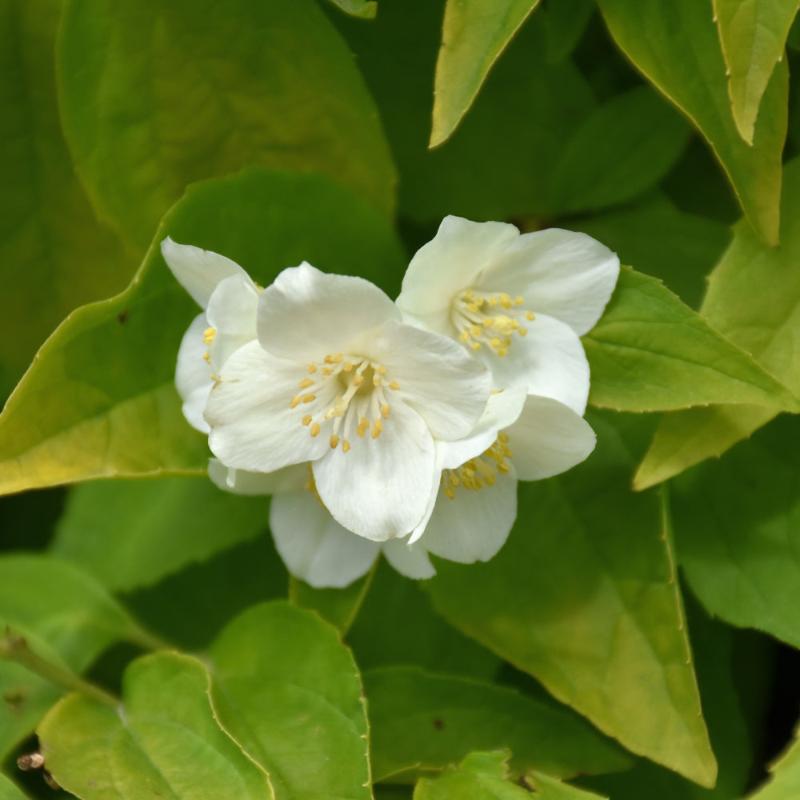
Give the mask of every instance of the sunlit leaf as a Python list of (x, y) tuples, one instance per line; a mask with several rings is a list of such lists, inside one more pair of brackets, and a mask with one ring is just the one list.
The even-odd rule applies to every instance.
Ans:
[(0, 800), (26, 800), (26, 795), (24, 795), (14, 783), (0, 773)]
[(698, 314), (686, 306), (658, 280), (629, 269), (623, 269), (614, 294), (601, 320), (583, 340), (591, 368), (591, 386), (590, 401), (594, 405), (626, 411), (647, 411), (666, 410), (715, 403), (758, 403), (779, 408), (798, 409), (797, 399), (743, 351), (722, 337)]
[(264, 286), (283, 268), (308, 260), (320, 269), (369, 276), (393, 292), (399, 283), (403, 256), (387, 221), (349, 193), (318, 177), (266, 172), (255, 169), (194, 187), (165, 218), (139, 272), (128, 289), (116, 298), (87, 306), (74, 313), (51, 338), (0, 416), (0, 492), (7, 493), (33, 487), (101, 477), (206, 471), (207, 455), (205, 438), (190, 428), (182, 417), (173, 379), (178, 345), (197, 308), (167, 269), (158, 246), (165, 235), (222, 253), (242, 264)]
[(359, 674), (351, 653), (340, 643), (337, 630), (311, 613), (281, 602), (255, 606), (230, 623), (212, 646), (213, 680), (212, 699), (220, 722), (250, 758), (269, 772), (277, 800), (316, 800), (323, 798), (371, 799), (366, 713)]
[(221, 5), (213, 0), (89, 0), (67, 0), (59, 45), (60, 96), (66, 136), (85, 184), (98, 211), (143, 250), (149, 243), (163, 214), (192, 182), (226, 174), (253, 164), (274, 168), (319, 171), (358, 191), (384, 212), (392, 209), (394, 170), (373, 104), (343, 42), (314, 0), (232, 0)]
[(441, 48), (437, 59), (434, 94), (433, 123), (430, 141), (431, 148), (440, 145), (451, 135), (471, 105), (491, 68), (521, 25), (538, 4), (540, 0), (495, 0), (491, 3), (484, 0), (446, 0)]
[(552, 701), (530, 697), (512, 689), (481, 681), (437, 674), (412, 667), (387, 667), (366, 672), (364, 676), (371, 730), (373, 775), (375, 780), (405, 781), (411, 775), (434, 771), (458, 762), (472, 750), (489, 750), (506, 747), (512, 752), (511, 769), (517, 777), (533, 769), (541, 769), (552, 775), (567, 777), (623, 769), (628, 763), (626, 756), (572, 712)]
[[(733, 241), (709, 279), (708, 293), (700, 311), (713, 326), (730, 340), (751, 354), (794, 393), (800, 393), (800, 353), (795, 334), (800, 325), (800, 252), (800, 160), (795, 159), (786, 166), (781, 243), (779, 248), (766, 248), (743, 221), (737, 225)], [(737, 442), (747, 437), (775, 416), (774, 409), (759, 407), (719, 407), (696, 409), (665, 416), (650, 448), (636, 475), (636, 487), (645, 488), (667, 479), (711, 456), (718, 456)]]
[(752, 145), (755, 125), (763, 95), (773, 71), (783, 56), (789, 30), (800, 6), (799, 0), (713, 0), (714, 17), (718, 30), (728, 74), (728, 86), (733, 115), (742, 139)]
[(751, 147), (742, 139), (730, 111), (725, 66), (715, 26), (707, 3), (694, 0), (599, 0), (600, 7), (613, 37), (639, 70), (680, 109), (689, 117), (709, 143), (727, 174), (748, 219), (764, 240), (771, 244), (777, 243), (779, 231), (781, 176), (781, 155), (786, 134), (788, 74), (785, 64), (779, 64), (773, 73), (764, 95)]
[[(598, 434), (598, 448), (586, 463), (559, 478), (521, 486), (518, 520), (505, 548), (489, 563), (465, 567), (443, 562), (437, 564), (438, 575), (429, 584), (435, 605), (452, 623), (540, 681), (556, 698), (572, 706), (630, 749), (670, 768), (703, 785), (714, 785), (716, 767), (702, 715), (673, 561), (657, 494), (630, 492), (629, 483), (634, 461), (618, 431), (601, 416), (590, 419)], [(635, 426), (626, 436), (639, 440), (641, 434)], [(640, 424), (636, 417), (626, 424)]]
[(59, 0), (0, 0), (0, 173), (3, 177), (3, 188), (0, 194), (0, 279), (6, 287), (13, 287), (14, 300), (3, 305), (4, 335), (0, 337), (0, 403), (16, 382), (45, 338), (74, 307), (121, 290), (134, 270), (133, 259), (125, 252), (113, 233), (98, 222), (74, 172), (58, 118), (53, 51), (61, 4)]
[(377, 0), (332, 0), (330, 1), (346, 13), (358, 18), (365, 19), (372, 19), (376, 16), (378, 9), (378, 5)]
[(69, 695), (57, 704), (37, 729), (48, 769), (60, 785), (83, 800), (142, 800), (148, 796), (190, 800), (273, 800), (269, 777), (246, 757), (234, 741), (218, 725), (209, 699), (210, 677), (199, 660), (175, 653), (163, 653), (138, 659), (125, 671), (121, 709), (77, 694)]
[(792, 800), (800, 794), (800, 743), (795, 739), (782, 755), (770, 767), (770, 777), (765, 784), (749, 796), (750, 800)]

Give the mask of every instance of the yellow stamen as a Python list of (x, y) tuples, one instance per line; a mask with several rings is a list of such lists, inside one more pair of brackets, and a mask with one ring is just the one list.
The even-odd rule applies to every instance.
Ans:
[(307, 367), (307, 371), (312, 374), (316, 372), (317, 370), (317, 366), (316, 364), (312, 362), (313, 363), (309, 363)]
[(308, 393), (310, 394), (303, 395), (302, 398), (302, 403), (307, 404), (312, 402), (316, 400), (316, 395), (312, 393)]
[(217, 332), (214, 327), (209, 327), (204, 330), (202, 337), (205, 344), (210, 345), (214, 340), (216, 336)]
[(350, 452), (351, 446), (350, 442), (346, 439), (345, 438), (342, 442), (342, 449), (344, 453)]
[(363, 438), (369, 428), (369, 420), (362, 417), (359, 421), (357, 428), (357, 435), (362, 438)]
[(388, 403), (385, 403), (381, 405), (380, 412), (384, 419), (388, 418), (390, 413), (390, 407)]
[(303, 389), (314, 385), (315, 381), (310, 378), (305, 378), (299, 382), (299, 388)]
[(320, 432), (320, 425), (315, 422), (311, 425), (310, 429), (310, 433), (312, 437), (316, 437)]
[(377, 439), (381, 435), (383, 428), (382, 420), (379, 418), (374, 421), (372, 429), (371, 435), (373, 439)]
[(331, 449), (336, 449), (339, 443), (339, 436), (335, 434), (334, 434), (330, 436), (329, 442)]
[(302, 419), (302, 423), (304, 426), (308, 426), (311, 424), (312, 420), (312, 416), (307, 414)]

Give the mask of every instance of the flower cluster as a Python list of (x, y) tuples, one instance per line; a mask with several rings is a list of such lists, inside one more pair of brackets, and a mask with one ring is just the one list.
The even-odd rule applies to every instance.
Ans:
[(589, 392), (589, 368), (579, 337), (595, 325), (612, 294), (620, 262), (607, 248), (586, 235), (553, 228), (521, 235), (513, 225), (447, 217), (432, 240), (413, 256), (396, 303), (366, 279), (323, 273), (307, 263), (283, 270), (268, 288), (258, 287), (241, 267), (221, 255), (165, 239), (161, 252), (176, 278), (203, 309), (186, 331), (178, 355), (176, 382), (188, 422), (209, 435), (211, 479), (222, 488), (242, 494), (272, 494), (270, 523), (276, 546), (290, 572), (317, 587), (344, 586), (366, 573), (380, 553), (401, 573), (420, 580), (435, 574), (428, 554), (463, 563), (490, 560), (503, 545), (516, 518), (516, 483), (554, 476), (583, 461), (594, 448), (595, 435), (583, 417)]

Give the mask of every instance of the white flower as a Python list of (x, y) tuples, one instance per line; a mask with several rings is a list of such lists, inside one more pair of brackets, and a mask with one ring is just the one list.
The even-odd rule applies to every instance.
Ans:
[(203, 415), (215, 376), (233, 352), (256, 337), (256, 312), (259, 289), (240, 266), (224, 256), (192, 246), (178, 244), (166, 237), (161, 246), (162, 255), (174, 276), (204, 311), (195, 317), (183, 338), (178, 353), (176, 373), (176, 386), (183, 402), (182, 411), (191, 425), (202, 432), (209, 433), (209, 427)]
[(405, 535), (419, 524), (437, 487), (436, 442), (461, 439), (471, 431), (485, 409), (491, 382), (486, 369), (448, 338), (403, 323), (399, 309), (380, 289), (360, 278), (324, 274), (307, 264), (284, 270), (258, 299), (257, 323), (258, 339), (239, 348), (225, 362), (206, 405), (205, 417), (211, 428), (210, 449), (226, 467), (265, 473), (310, 461), (317, 493), (336, 521), (349, 531), (379, 542)]
[(599, 319), (613, 291), (619, 272), (619, 260), (613, 252), (587, 235), (558, 229), (549, 229), (521, 235), (514, 225), (496, 222), (477, 223), (449, 215), (443, 221), (435, 237), (414, 255), (405, 276), (398, 304), (408, 319), (426, 328), (458, 340), (491, 369), (496, 388), (524, 385), (529, 393), (557, 399), (582, 415), (585, 409), (589, 387), (589, 368), (579, 337), (589, 331)]
[(410, 536), (380, 543), (353, 534), (334, 520), (318, 497), (308, 466), (289, 467), (269, 475), (228, 470), (217, 461), (210, 462), (209, 475), (220, 488), (243, 494), (273, 494), (270, 512), (270, 525), (276, 547), (290, 573), (318, 588), (346, 586), (368, 572), (380, 552), (398, 572), (414, 579), (431, 578), (436, 572), (427, 554), (466, 564), (491, 559), (504, 544), (516, 518), (517, 480), (537, 480), (559, 474), (584, 460), (594, 448), (595, 436), (588, 424), (571, 409), (552, 399), (509, 391), (493, 396), (475, 429), (464, 439), (451, 443), (437, 443), (439, 490), (432, 495), (426, 514)]

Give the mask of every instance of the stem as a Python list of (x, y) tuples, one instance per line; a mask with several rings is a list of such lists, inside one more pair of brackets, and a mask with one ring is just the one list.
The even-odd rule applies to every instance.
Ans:
[(17, 663), (51, 683), (60, 686), (69, 691), (76, 691), (100, 702), (114, 706), (118, 705), (117, 699), (112, 695), (101, 688), (84, 680), (68, 669), (50, 662), (40, 656), (32, 650), (24, 637), (14, 632), (10, 628), (6, 628), (4, 635), (0, 639), (0, 658)]

